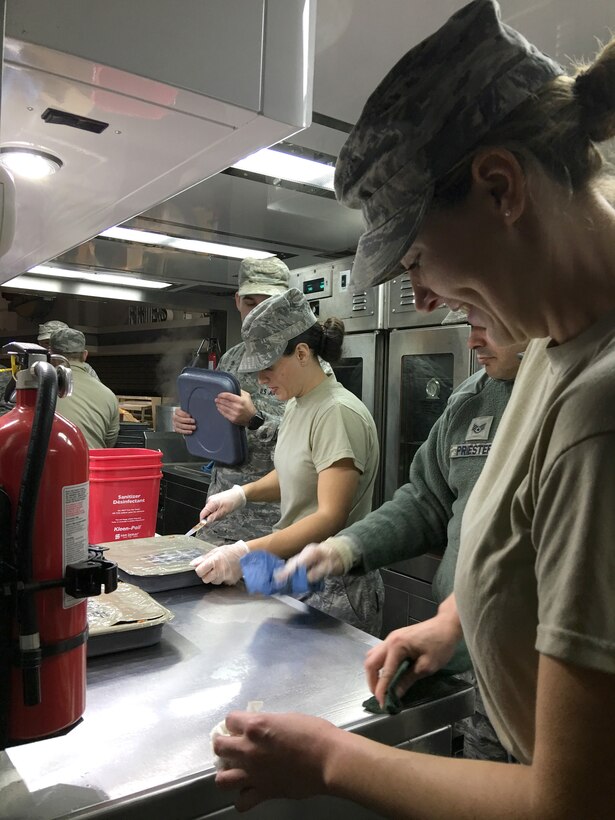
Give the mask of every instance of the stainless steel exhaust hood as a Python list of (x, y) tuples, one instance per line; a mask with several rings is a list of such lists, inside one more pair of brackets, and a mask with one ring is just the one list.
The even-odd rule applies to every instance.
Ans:
[(69, 250), (224, 169), (247, 154), (292, 135), (310, 124), (316, 0), (104, 0), (53, 0), (8, 0), (0, 141), (2, 146), (36, 149), (58, 158), (63, 165), (54, 175), (38, 181), (16, 178), (15, 237), (11, 248), (0, 261), (0, 284)]

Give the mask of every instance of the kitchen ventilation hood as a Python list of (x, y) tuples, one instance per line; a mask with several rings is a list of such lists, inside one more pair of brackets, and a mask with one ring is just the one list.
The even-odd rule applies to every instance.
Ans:
[(54, 257), (219, 172), (252, 152), (281, 140), (310, 125), (316, 0), (59, 0), (8, 0), (7, 9), (0, 139), (1, 146), (37, 149), (61, 160), (57, 173), (38, 181), (15, 177), (15, 235), (9, 251), (0, 260), (0, 284)]

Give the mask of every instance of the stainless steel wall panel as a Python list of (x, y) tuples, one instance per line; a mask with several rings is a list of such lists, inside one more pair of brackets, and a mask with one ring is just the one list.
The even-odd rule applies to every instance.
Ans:
[(416, 311), (415, 298), (410, 278), (406, 273), (387, 282), (383, 287), (386, 288), (386, 302), (387, 306), (386, 327), (391, 329), (440, 325), (449, 311), (446, 307), (438, 309), (431, 313), (423, 313)]
[(292, 287), (296, 287), (303, 292), (311, 303), (315, 313), (321, 321), (334, 316), (344, 321), (347, 333), (356, 333), (380, 329), (384, 328), (385, 308), (385, 285), (353, 293), (350, 288), (350, 280), (352, 256), (335, 262), (291, 271), (290, 283)]

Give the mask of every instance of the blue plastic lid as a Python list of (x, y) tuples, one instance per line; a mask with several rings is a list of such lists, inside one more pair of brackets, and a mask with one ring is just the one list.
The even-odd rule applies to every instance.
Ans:
[(231, 422), (219, 413), (215, 404), (215, 398), (222, 392), (228, 392), (240, 395), (241, 391), (239, 383), (233, 374), (224, 372), (191, 367), (183, 369), (177, 381), (181, 409), (187, 412), (195, 419), (197, 427), (195, 433), (184, 437), (188, 452), (203, 459), (229, 465), (243, 464), (247, 457), (247, 441), (245, 428)]

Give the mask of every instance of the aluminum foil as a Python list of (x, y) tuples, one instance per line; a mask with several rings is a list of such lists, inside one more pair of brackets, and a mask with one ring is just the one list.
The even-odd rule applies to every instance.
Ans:
[(101, 545), (108, 548), (105, 554), (106, 558), (116, 562), (123, 571), (131, 575), (153, 577), (179, 573), (194, 572), (194, 568), (190, 566), (191, 561), (214, 548), (214, 544), (183, 535), (170, 535), (149, 538), (125, 540)]
[(116, 590), (111, 593), (87, 599), (87, 614), (89, 630), (92, 637), (101, 634), (151, 626), (166, 622), (173, 618), (172, 612), (154, 600), (149, 594), (138, 587), (128, 583), (120, 582)]

